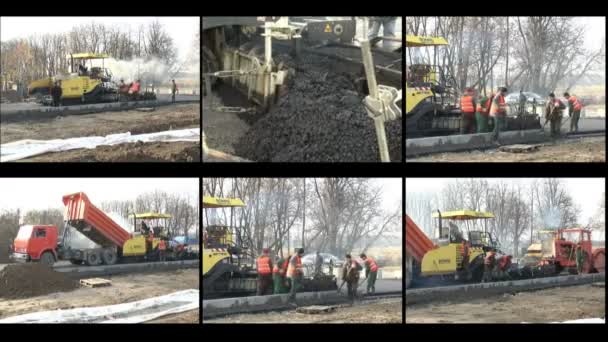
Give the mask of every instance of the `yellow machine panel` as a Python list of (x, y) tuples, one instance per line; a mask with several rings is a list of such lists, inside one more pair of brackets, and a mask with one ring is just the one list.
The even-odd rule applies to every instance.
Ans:
[[(462, 264), (462, 244), (455, 243), (444, 246), (428, 251), (423, 257), (421, 265), (421, 272), (423, 276), (450, 274), (455, 273)], [(469, 261), (475, 259), (478, 255), (483, 254), (482, 248), (469, 248)]]
[(146, 254), (146, 238), (142, 235), (136, 236), (126, 241), (123, 247), (123, 256), (138, 256)]
[(202, 259), (203, 272), (203, 276), (208, 272), (218, 263), (228, 259), (231, 255), (224, 249), (211, 249), (203, 248)]
[(423, 257), (421, 265), (421, 271), (422, 275), (433, 275), (453, 273), (456, 272), (457, 266), (457, 262), (456, 257), (458, 244), (449, 244), (449, 245), (440, 247), (429, 251)]
[(430, 89), (424, 90), (421, 88), (411, 88), (406, 86), (406, 115), (412, 111), (419, 103), (423, 101), (427, 98), (434, 96)]
[(62, 88), (62, 94), (63, 98), (80, 98), (84, 94), (91, 92), (96, 86), (102, 83), (100, 79), (94, 79), (84, 76), (74, 78), (62, 80), (61, 84)]

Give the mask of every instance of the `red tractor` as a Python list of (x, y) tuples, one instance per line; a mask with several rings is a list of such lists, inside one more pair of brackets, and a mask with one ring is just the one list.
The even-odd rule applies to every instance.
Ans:
[(559, 229), (552, 234), (552, 238), (542, 241), (542, 257), (538, 266), (553, 268), (555, 273), (560, 274), (562, 270), (567, 269), (572, 272), (576, 272), (576, 250), (579, 244), (585, 256), (585, 260), (583, 266), (583, 273), (605, 272), (605, 248), (592, 249), (591, 230), (582, 228), (569, 228), (567, 229)]

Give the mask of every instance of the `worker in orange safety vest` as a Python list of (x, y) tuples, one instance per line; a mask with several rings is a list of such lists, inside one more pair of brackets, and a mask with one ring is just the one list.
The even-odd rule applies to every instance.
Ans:
[(506, 107), (505, 96), (507, 92), (507, 88), (501, 87), (496, 95), (493, 99), (491, 104), (490, 113), (490, 117), (492, 117), (494, 121), (494, 138), (497, 139), (501, 130), (504, 130), (506, 125)]
[(571, 96), (567, 91), (562, 95), (567, 99), (568, 103), (569, 110), (570, 124), (570, 132), (578, 132), (578, 122), (580, 118), (580, 113), (583, 107), (582, 103), (579, 100), (576, 96)]
[(377, 277), (377, 273), (379, 268), (377, 264), (373, 258), (365, 256), (367, 255), (363, 253), (359, 257), (364, 261), (367, 281), (367, 285), (366, 292), (367, 294), (371, 294), (375, 293), (375, 284)]
[(159, 252), (159, 257), (160, 261), (166, 261), (166, 244), (165, 240), (161, 239), (159, 242), (158, 246)]
[(290, 258), (288, 263), (286, 275), (290, 282), (290, 295), (289, 297), (290, 301), (295, 301), (296, 293), (300, 285), (303, 274), (302, 263), (301, 259), (304, 254), (304, 249), (300, 248), (297, 253)]
[(258, 257), (257, 262), (257, 272), (258, 276), (257, 293), (258, 296), (263, 295), (272, 294), (272, 272), (273, 268), (272, 261), (269, 255), (269, 249), (264, 247), (262, 256)]
[(476, 132), (475, 121), (476, 101), (474, 96), (475, 92), (473, 88), (466, 88), (465, 93), (460, 99), (462, 119), (461, 123), (461, 127), (460, 134), (471, 134)]

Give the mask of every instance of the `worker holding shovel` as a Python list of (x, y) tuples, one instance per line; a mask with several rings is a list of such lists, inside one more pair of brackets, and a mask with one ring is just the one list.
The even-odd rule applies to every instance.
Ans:
[(366, 292), (367, 294), (371, 294), (375, 293), (375, 284), (377, 276), (378, 268), (377, 264), (376, 264), (375, 260), (370, 257), (367, 257), (365, 253), (360, 254), (360, 258), (364, 261), (365, 265), (367, 285)]
[(343, 281), (338, 291), (339, 292), (346, 281), (348, 292), (348, 296), (351, 301), (354, 301), (359, 281), (359, 273), (362, 269), (361, 265), (351, 258), (351, 254), (346, 254), (344, 264), (342, 268), (342, 277)]

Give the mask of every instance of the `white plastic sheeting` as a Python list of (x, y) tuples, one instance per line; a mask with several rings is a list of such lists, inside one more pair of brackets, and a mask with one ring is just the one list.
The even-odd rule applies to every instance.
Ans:
[(605, 324), (605, 319), (599, 318), (588, 318), (586, 319), (571, 320), (562, 322), (560, 323), (596, 323)]
[(114, 145), (127, 143), (142, 142), (146, 143), (151, 142), (200, 141), (200, 128), (165, 131), (161, 132), (132, 135), (128, 132), (108, 135), (104, 137), (98, 136), (48, 140), (31, 140), (31, 139), (16, 141), (0, 145), (0, 162), (7, 162), (14, 161), (50, 152), (58, 152), (84, 148), (87, 149), (92, 149), (102, 145)]
[(65, 310), (59, 310), (39, 312), (10, 317), (0, 320), (0, 323), (139, 323), (155, 319), (164, 316), (197, 309), (200, 305), (199, 290), (192, 289), (177, 292), (170, 294), (129, 303), (98, 307), (80, 308)]

